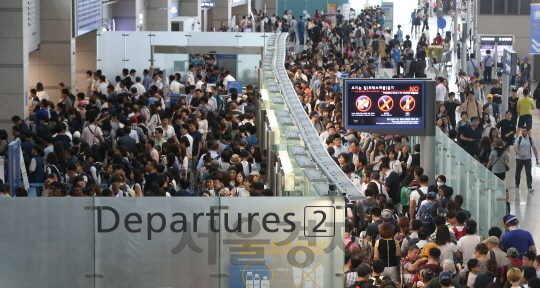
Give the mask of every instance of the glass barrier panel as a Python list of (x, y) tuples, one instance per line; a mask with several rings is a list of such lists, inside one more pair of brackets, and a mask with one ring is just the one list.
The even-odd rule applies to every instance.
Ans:
[(97, 34), (97, 68), (102, 70), (103, 75), (110, 75), (108, 80), (113, 82), (114, 78), (113, 75), (118, 75), (125, 66), (125, 46), (125, 36), (126, 32), (122, 31), (99, 31)]
[(223, 208), (220, 212), (220, 236), (221, 273), (228, 276), (222, 279), (220, 287), (261, 287), (343, 287), (344, 237), (345, 202), (343, 198), (323, 197), (293, 197), (284, 201), (278, 198), (269, 198), (263, 202), (255, 198), (232, 198), (222, 197), (220, 203)]
[(72, 198), (0, 198), (0, 216), (2, 220), (2, 227), (0, 231), (0, 238), (4, 244), (0, 252), (0, 287), (78, 287), (87, 288), (94, 287), (94, 224), (91, 210), (86, 207), (93, 207), (93, 199), (88, 197)]
[(219, 223), (219, 210), (214, 216), (210, 215), (219, 204), (219, 197), (157, 197), (145, 198), (135, 197), (126, 199), (114, 198), (96, 198), (95, 204), (99, 209), (94, 212), (96, 224), (95, 239), (95, 273), (102, 273), (106, 276), (96, 280), (96, 287), (219, 287), (219, 277), (211, 277), (219, 273), (218, 233), (211, 229), (219, 226), (211, 221)]
[[(151, 40), (151, 36), (153, 32), (142, 32), (130, 31), (125, 33), (126, 49), (126, 66), (137, 71), (143, 71), (144, 69), (148, 69), (151, 65)], [(173, 72), (172, 70), (167, 70), (167, 74)], [(139, 76), (143, 74), (139, 72)]]

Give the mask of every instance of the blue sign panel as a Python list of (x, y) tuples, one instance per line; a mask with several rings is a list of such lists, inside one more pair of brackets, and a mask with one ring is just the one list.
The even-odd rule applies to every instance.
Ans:
[(21, 155), (20, 148), (20, 140), (16, 139), (15, 141), (11, 142), (8, 146), (8, 176), (10, 188), (10, 196), (14, 196), (16, 188), (20, 187), (21, 185), (20, 160), (21, 162), (20, 155)]
[(171, 5), (171, 17), (177, 17), (178, 15), (178, 2), (172, 2)]
[(511, 76), (515, 76), (517, 74), (516, 72), (517, 58), (517, 54), (515, 51), (508, 49), (504, 49), (503, 64), (503, 73)]
[(530, 41), (530, 53), (533, 54), (540, 54), (540, 4), (531, 4), (531, 25), (530, 32), (531, 30)]
[(202, 8), (213, 8), (215, 5), (215, 3), (213, 2), (202, 2), (201, 5)]
[(228, 81), (227, 84), (227, 94), (230, 94), (230, 92), (229, 92), (231, 88), (235, 88), (237, 89), (239, 94), (243, 93), (242, 92), (242, 81)]

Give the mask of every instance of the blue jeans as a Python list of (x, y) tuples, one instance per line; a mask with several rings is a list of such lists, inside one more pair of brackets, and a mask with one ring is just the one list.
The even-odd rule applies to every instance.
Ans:
[(298, 33), (299, 35), (299, 43), (300, 45), (304, 45), (304, 33)]
[(290, 37), (292, 38), (293, 42), (296, 42), (296, 35), (294, 31), (290, 31), (292, 32), (288, 32), (290, 33)]

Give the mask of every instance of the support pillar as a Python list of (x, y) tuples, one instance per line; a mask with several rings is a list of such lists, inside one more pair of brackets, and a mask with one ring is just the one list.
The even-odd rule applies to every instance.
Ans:
[[(171, 0), (147, 0), (146, 13), (147, 18), (146, 23), (146, 31), (171, 31), (171, 14), (170, 10), (171, 6)], [(184, 27), (184, 30), (188, 29), (188, 28)], [(190, 31), (191, 27), (189, 27)]]
[[(435, 177), (436, 164), (435, 160), (436, 156), (436, 143), (435, 136), (424, 136), (420, 138), (421, 146), (421, 155), (420, 160), (421, 164), (420, 165), (424, 170), (424, 175), (428, 176), (431, 184), (436, 184)], [(439, 160), (444, 162), (444, 159)]]
[(0, 88), (0, 101), (2, 101), (2, 105), (0, 105), (0, 129), (5, 129), (8, 133), (10, 141), (13, 140), (12, 131), (13, 124), (11, 121), (12, 116), (17, 115), (24, 119), (28, 118), (29, 69), (28, 46), (28, 1), (20, 0), (0, 1), (0, 25), (6, 29), (0, 29), (0, 72)]
[[(72, 93), (76, 94), (76, 43), (73, 35), (72, 20), (72, 13), (66, 13), (66, 11), (72, 11), (72, 1), (41, 1), (41, 43), (38, 50), (31, 53), (30, 65), (32, 72), (32, 80), (29, 84), (33, 89), (37, 82), (41, 82), (50, 99), (54, 103), (58, 103), (60, 98), (60, 92), (58, 88), (58, 83), (63, 83)], [(80, 84), (80, 89), (84, 89), (84, 84)]]

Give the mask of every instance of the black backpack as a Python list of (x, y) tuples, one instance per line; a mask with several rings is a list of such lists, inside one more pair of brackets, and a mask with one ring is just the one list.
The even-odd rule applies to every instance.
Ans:
[(90, 174), (83, 172), (85, 173), (80, 174), (80, 176), (84, 177), (82, 178), (86, 177), (87, 181), (86, 187), (87, 187), (92, 184), (95, 184), (95, 182), (93, 178)]
[(418, 202), (417, 204), (416, 202), (415, 213), (419, 209), (422, 202), (427, 199), (427, 194), (424, 194), (421, 190), (420, 188), (416, 189), (416, 190), (419, 194), (420, 196)]
[(282, 26), (282, 32), (289, 32), (289, 24), (287, 23), (283, 23)]
[[(364, 210), (363, 222), (363, 226), (367, 228), (370, 225), (372, 221), (371, 209), (377, 206), (376, 204), (372, 206), (364, 206), (365, 212)], [(363, 205), (365, 205), (365, 202), (363, 202)]]
[(371, 44), (373, 52), (374, 51), (379, 52), (379, 41), (380, 40), (377, 39), (373, 40)]
[(111, 131), (105, 131), (104, 129), (103, 133), (103, 137), (105, 145), (106, 143), (111, 149), (113, 146), (113, 142), (112, 135)]
[(419, 238), (415, 237), (416, 238), (410, 238), (412, 237), (408, 236), (406, 238), (408, 241), (407, 251), (411, 246), (412, 248), (412, 245), (416, 245), (420, 241)]
[(447, 212), (446, 204), (447, 204), (449, 200), (447, 197), (443, 197), (438, 200), (437, 200), (436, 204), (437, 208), (437, 215), (444, 216), (446, 216)]

